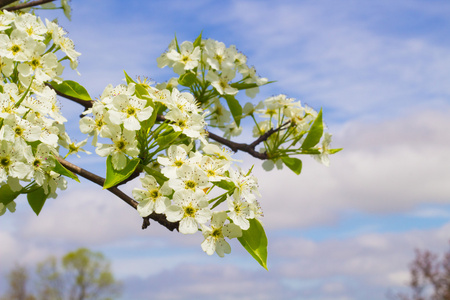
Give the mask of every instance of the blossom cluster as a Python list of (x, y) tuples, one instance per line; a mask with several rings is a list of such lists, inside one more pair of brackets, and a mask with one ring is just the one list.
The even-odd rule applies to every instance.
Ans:
[[(153, 213), (164, 214), (169, 222), (179, 222), (179, 231), (184, 234), (191, 234), (201, 231), (206, 238), (201, 248), (210, 255), (216, 252), (221, 256), (232, 251), (225, 239), (239, 237), (250, 225), (249, 220), (260, 216), (261, 212), (255, 195), (259, 195), (256, 177), (249, 174), (244, 174), (242, 170), (232, 168), (233, 160), (230, 153), (217, 145), (209, 143), (205, 134), (205, 123), (203, 111), (190, 93), (179, 91), (175, 88), (161, 90), (132, 81), (116, 86), (108, 85), (99, 99), (94, 102), (92, 107), (85, 112), (86, 116), (80, 119), (80, 131), (93, 137), (93, 143), (96, 147), (96, 153), (101, 156), (110, 156), (113, 168), (118, 171), (124, 169), (131, 160), (138, 158), (144, 166), (145, 176), (140, 179), (143, 189), (137, 188), (132, 191), (133, 196), (139, 203), (137, 209), (141, 217), (147, 217)], [(222, 203), (227, 204), (228, 210), (214, 211), (212, 208)], [(112, 143), (104, 143), (98, 138), (109, 139)], [(211, 198), (219, 189), (223, 192)], [(231, 221), (225, 225), (227, 218)], [(168, 137), (173, 137), (162, 143)]]
[[(253, 131), (254, 137), (258, 138), (271, 130), (277, 130), (277, 134), (271, 135), (264, 143), (264, 148), (260, 151), (267, 153), (270, 158), (263, 163), (264, 169), (271, 170), (276, 164), (279, 169), (283, 164), (280, 158), (300, 154), (310, 154), (318, 161), (328, 166), (329, 162), (328, 155), (336, 150), (330, 151), (331, 134), (322, 131), (322, 145), (302, 150), (301, 145), (318, 115), (315, 110), (307, 106), (302, 106), (300, 102), (283, 94), (270, 97), (255, 106), (249, 101), (243, 106), (235, 98), (239, 90), (245, 90), (247, 96), (254, 98), (260, 86), (268, 83), (268, 79), (257, 76), (255, 68), (247, 66), (247, 59), (245, 55), (237, 51), (235, 46), (226, 47), (224, 43), (211, 39), (201, 39), (200, 35), (194, 43), (187, 41), (183, 42), (179, 45), (176, 39), (172, 40), (167, 51), (158, 58), (158, 67), (170, 66), (180, 77), (176, 80), (172, 79), (162, 87), (181, 85), (187, 86), (192, 94), (196, 97), (201, 107), (209, 111), (205, 118), (208, 122), (208, 126), (220, 128), (224, 133), (224, 137), (229, 139), (242, 133), (242, 127), (238, 126), (242, 119), (251, 116), (255, 123)], [(238, 72), (241, 76), (241, 80), (234, 80)], [(192, 73), (196, 80), (189, 78)]]
[[(4, 10), (0, 15), (0, 186), (7, 184), (13, 192), (30, 193), (41, 188), (47, 197), (55, 197), (57, 188), (65, 188), (66, 184), (65, 179), (58, 173), (54, 171), (60, 145), (77, 152), (64, 127), (65, 118), (61, 115), (55, 91), (44, 84), (51, 81), (61, 82), (61, 75), (64, 68), (58, 59), (57, 53), (60, 49), (70, 61), (73, 68), (77, 67), (77, 58), (80, 54), (74, 50), (73, 42), (66, 36), (64, 30), (55, 23), (46, 20), (45, 22), (33, 15), (25, 13), (18, 15)], [(7, 207), (13, 210), (15, 202), (8, 203)], [(0, 215), (6, 211), (3, 204), (0, 210)], [(21, 187), (24, 182), (27, 186)]]
[[(274, 96), (270, 97), (258, 103), (256, 107), (249, 103), (244, 108), (244, 114), (249, 115), (255, 115), (264, 120), (259, 122), (255, 121), (255, 125), (253, 129), (253, 136), (258, 137), (275, 128), (280, 129), (278, 133), (270, 136), (265, 143), (265, 151), (272, 154), (272, 160), (268, 160), (263, 163), (264, 168), (268, 170), (272, 169), (275, 163), (279, 169), (282, 165), (275, 152), (277, 152), (282, 155), (288, 150), (290, 155), (297, 154), (304, 154), (299, 146), (304, 140), (312, 125), (318, 116), (317, 111), (306, 105), (301, 105), (301, 102), (282, 94)], [(327, 132), (323, 132), (321, 146), (317, 146), (312, 149), (308, 149), (309, 153), (318, 161), (327, 166), (329, 165), (329, 160), (328, 156), (330, 152), (329, 146), (331, 142), (331, 135)], [(326, 127), (322, 123), (321, 127)]]
[[(244, 173), (240, 168), (234, 169), (232, 165), (233, 160), (228, 152), (217, 145), (208, 143), (199, 151), (193, 151), (192, 146), (181, 145), (173, 145), (168, 148), (167, 155), (158, 155), (157, 160), (158, 164), (157, 171), (164, 175), (165, 180), (158, 182), (150, 173), (140, 179), (144, 189), (135, 188), (132, 195), (139, 203), (137, 210), (143, 218), (153, 213), (166, 215), (167, 219), (172, 222), (179, 222), (179, 231), (184, 234), (193, 234), (201, 230), (205, 238), (201, 246), (206, 253), (211, 255), (215, 252), (220, 256), (224, 256), (224, 253), (230, 253), (231, 249), (225, 238), (234, 238), (242, 236), (242, 230), (248, 230), (250, 226), (249, 220), (260, 217), (262, 213), (256, 198), (259, 194), (257, 180), (253, 175)], [(215, 211), (214, 208), (222, 202), (226, 204), (226, 210)], [(213, 187), (222, 189), (218, 196), (211, 198)], [(228, 218), (230, 223), (225, 224)]]
[[(237, 94), (239, 90), (245, 90), (247, 96), (254, 98), (259, 91), (259, 86), (263, 85), (268, 83), (268, 79), (258, 76), (254, 67), (250, 67), (247, 63), (247, 58), (243, 53), (239, 52), (235, 46), (226, 47), (224, 43), (211, 39), (201, 39), (201, 35), (195, 42), (185, 41), (179, 45), (175, 38), (170, 44), (167, 51), (157, 59), (158, 67), (162, 68), (166, 66), (173, 68), (174, 72), (180, 75), (180, 79), (174, 78), (161, 87), (173, 86), (179, 84), (189, 86), (191, 93), (196, 97), (203, 108), (210, 108), (210, 113), (207, 118), (209, 126), (217, 127), (223, 130), (227, 136), (238, 136), (243, 129), (237, 125), (235, 121), (231, 122), (230, 113), (223, 105), (225, 97), (233, 97)], [(196, 80), (182, 79), (188, 77), (192, 74), (195, 76)]]

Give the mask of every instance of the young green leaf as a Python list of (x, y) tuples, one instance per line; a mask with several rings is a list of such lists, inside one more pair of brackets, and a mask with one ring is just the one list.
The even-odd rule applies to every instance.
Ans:
[(334, 154), (341, 151), (342, 150), (344, 149), (342, 148), (338, 148), (336, 149), (330, 149), (328, 150), (329, 154)]
[(80, 182), (77, 176), (67, 169), (56, 159), (55, 160), (55, 166), (53, 169), (53, 171), (62, 175), (70, 178), (78, 182)]
[(202, 31), (197, 38), (195, 40), (193, 44), (193, 46), (194, 48), (198, 46), (201, 46), (202, 36)]
[(128, 162), (124, 169), (120, 170), (118, 170), (114, 169), (112, 162), (111, 156), (110, 154), (107, 158), (106, 165), (107, 168), (106, 173), (106, 177), (105, 182), (103, 188), (106, 189), (114, 186), (118, 184), (128, 178), (135, 170), (138, 165), (139, 165), (140, 159), (138, 158), (133, 159), (129, 161)]
[(0, 203), (1, 203), (6, 206), (8, 204), (11, 202), (21, 194), (20, 191), (12, 191), (9, 185), (7, 184), (6, 184), (0, 187)]
[(239, 241), (242, 245), (252, 256), (259, 264), (267, 270), (267, 247), (268, 243), (266, 235), (263, 227), (260, 222), (256, 219), (250, 219), (250, 228), (242, 232), (242, 236), (238, 238)]
[(163, 175), (162, 173), (151, 168), (146, 166), (144, 166), (144, 169), (147, 173), (148, 174), (153, 176), (161, 187), (164, 183), (164, 182), (168, 181), (168, 178)]
[(143, 96), (148, 95), (148, 91), (140, 84), (137, 83), (124, 71), (126, 81), (129, 86), (130, 83), (134, 83), (135, 85), (135, 95), (139, 98), (145, 100), (149, 100)]
[(301, 146), (302, 149), (307, 149), (311, 148), (315, 146), (319, 143), (321, 138), (323, 134), (323, 126), (322, 113), (322, 109), (321, 109), (317, 117), (313, 123), (309, 131), (309, 132)]
[(298, 175), (301, 173), (302, 166), (302, 162), (300, 159), (292, 157), (281, 157), (281, 158), (285, 165)]
[(43, 187), (39, 187), (39, 188), (27, 194), (27, 196), (28, 202), (32, 209), (36, 214), (38, 216), (43, 207), (47, 198), (48, 198), (48, 194), (46, 194), (44, 189)]
[(55, 90), (64, 94), (70, 96), (83, 100), (87, 101), (91, 101), (91, 98), (86, 89), (75, 81), (67, 80), (59, 84), (55, 83), (57, 82), (52, 82), (51, 85)]
[(182, 132), (180, 131), (175, 131), (168, 134), (162, 135), (160, 135), (156, 140), (157, 144), (159, 145), (161, 149), (168, 148), (172, 143), (174, 141), (179, 137)]
[(231, 113), (232, 113), (233, 118), (237, 126), (239, 126), (242, 115), (242, 107), (239, 102), (234, 96), (230, 95), (224, 95), (224, 97), (226, 100)]
[(187, 72), (185, 73), (179, 77), (178, 82), (179, 84), (184, 86), (189, 87), (196, 82), (197, 78), (195, 74), (191, 72)]

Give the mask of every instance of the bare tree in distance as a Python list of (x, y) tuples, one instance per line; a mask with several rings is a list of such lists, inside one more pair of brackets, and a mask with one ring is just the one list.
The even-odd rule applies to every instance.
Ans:
[(428, 250), (415, 249), (415, 258), (410, 265), (410, 275), (411, 277), (409, 282), (410, 294), (401, 293), (393, 297), (394, 299), (403, 300), (450, 300), (450, 248), (441, 258), (439, 255)]

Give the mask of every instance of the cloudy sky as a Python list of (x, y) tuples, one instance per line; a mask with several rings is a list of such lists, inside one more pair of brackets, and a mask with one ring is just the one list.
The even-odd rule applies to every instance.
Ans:
[[(201, 235), (187, 236), (167, 231), (155, 224), (143, 232), (137, 213), (105, 191), (86, 181), (74, 183), (55, 200), (48, 200), (39, 218), (34, 215), (24, 199), (19, 199), (17, 212), (0, 217), (0, 271), (3, 275), (16, 262), (30, 266), (52, 254), (61, 255), (82, 246), (102, 252), (112, 260), (114, 272), (125, 284), (123, 299), (233, 299), (372, 300), (386, 299), (386, 293), (402, 291), (408, 280), (408, 264), (414, 258), (414, 248), (429, 249), (441, 253), (448, 248), (450, 237), (450, 117), (450, 3), (444, 0), (352, 1), (247, 1), (161, 1), (73, 0), (72, 22), (65, 20), (61, 13), (46, 12), (41, 15), (52, 19), (57, 14), (81, 54), (79, 69), (81, 76), (67, 70), (64, 79), (73, 79), (85, 86), (93, 97), (99, 96), (106, 85), (122, 83), (124, 70), (133, 77), (141, 75), (160, 82), (172, 77), (170, 69), (157, 69), (156, 59), (166, 48), (176, 32), (178, 41), (194, 40), (202, 30), (203, 36), (236, 45), (260, 75), (276, 82), (262, 88), (255, 102), (282, 92), (319, 110), (322, 106), (329, 132), (333, 134), (333, 147), (345, 149), (332, 157), (328, 168), (307, 157), (303, 158), (303, 171), (300, 177), (288, 170), (265, 172), (258, 161), (246, 158), (244, 168), (255, 164), (255, 173), (259, 179), (265, 226), (269, 241), (268, 271), (263, 270), (237, 243), (232, 244), (232, 254), (224, 258), (206, 255), (200, 248)], [(63, 112), (72, 117), (66, 127), (77, 137), (80, 108), (62, 100)], [(104, 161), (93, 155), (70, 161), (102, 175)], [(131, 182), (124, 188), (129, 194), (135, 183)]]

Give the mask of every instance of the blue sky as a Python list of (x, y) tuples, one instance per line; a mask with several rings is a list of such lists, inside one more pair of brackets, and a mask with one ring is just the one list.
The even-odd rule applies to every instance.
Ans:
[[(24, 199), (19, 200), (17, 212), (0, 217), (0, 272), (6, 272), (15, 261), (31, 266), (51, 254), (60, 255), (81, 246), (104, 252), (112, 261), (115, 274), (126, 283), (123, 299), (208, 299), (232, 299), (383, 300), (388, 291), (401, 291), (408, 280), (408, 264), (413, 258), (415, 248), (427, 248), (440, 253), (447, 248), (450, 237), (450, 136), (447, 131), (450, 126), (450, 3), (446, 1), (244, 1), (94, 1), (74, 1), (72, 22), (57, 14), (81, 54), (79, 69), (81, 77), (67, 70), (64, 79), (73, 79), (85, 86), (93, 97), (100, 95), (106, 85), (122, 83), (124, 69), (131, 76), (147, 76), (158, 82), (171, 78), (170, 69), (157, 69), (156, 59), (167, 47), (176, 32), (179, 41), (195, 39), (198, 34), (234, 45), (248, 57), (249, 64), (255, 66), (259, 74), (276, 82), (262, 88), (255, 101), (282, 92), (317, 109), (322, 108), (335, 147), (343, 147), (344, 151), (332, 157), (330, 168), (319, 165), (311, 157), (304, 157), (303, 173), (298, 177), (288, 170), (265, 172), (256, 160), (246, 159), (244, 168), (253, 164), (260, 183), (264, 221), (269, 239), (269, 272), (265, 271), (235, 243), (231, 254), (224, 258), (204, 254), (200, 247), (201, 235), (183, 236), (154, 225), (142, 232), (138, 215), (117, 199), (88, 182), (70, 182), (70, 187), (55, 200), (49, 200), (39, 217), (34, 216)], [(62, 100), (63, 110), (71, 118), (66, 127), (77, 137), (80, 108)], [(93, 155), (72, 162), (100, 174), (104, 173), (103, 160)], [(136, 183), (130, 183), (124, 188), (129, 194)], [(55, 12), (46, 12), (41, 15), (53, 19)]]

